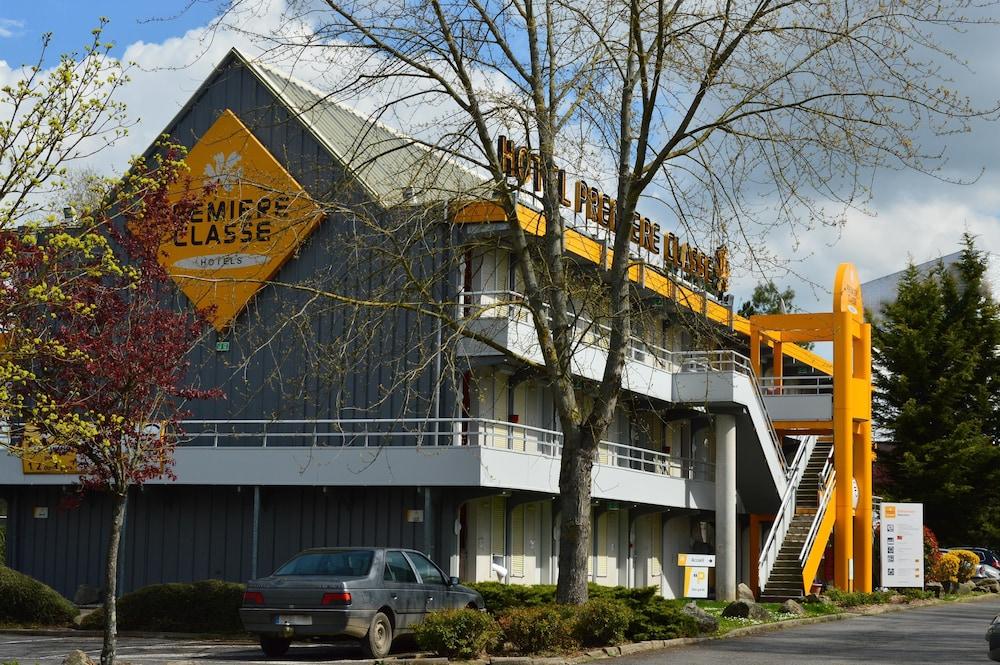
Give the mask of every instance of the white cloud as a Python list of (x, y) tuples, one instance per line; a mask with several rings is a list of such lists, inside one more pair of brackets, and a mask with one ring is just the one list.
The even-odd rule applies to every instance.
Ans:
[(0, 18), (0, 38), (8, 38), (20, 35), (25, 23), (19, 20)]
[[(855, 262), (864, 281), (903, 268), (910, 256), (918, 262), (955, 251), (963, 230), (979, 235), (982, 248), (1000, 252), (1000, 177), (991, 158), (1000, 151), (1000, 134), (981, 122), (973, 134), (947, 137), (950, 158), (947, 174), (957, 179), (974, 180), (985, 167), (982, 177), (970, 186), (953, 185), (908, 171), (883, 173), (875, 183), (875, 195), (869, 206), (874, 216), (852, 211), (842, 229), (818, 229), (790, 239), (785, 229), (773, 230), (767, 245), (788, 263), (789, 275), (776, 270), (772, 276), (779, 284), (792, 286), (797, 292), (796, 305), (811, 310), (827, 310), (837, 264), (844, 261)], [(237, 29), (198, 28), (159, 43), (135, 42), (126, 48), (122, 60), (137, 63), (130, 71), (131, 79), (119, 98), (128, 105), (130, 116), (137, 122), (128, 137), (92, 160), (92, 166), (106, 173), (121, 172), (131, 156), (145, 150), (233, 45), (253, 56), (266, 53), (269, 60), (283, 65), (277, 43), (302, 33), (303, 23), (282, 17), (283, 1), (276, 1), (250, 4), (256, 10), (230, 16)], [(336, 59), (327, 55), (296, 61), (294, 74), (326, 90), (351, 63), (349, 59)], [(992, 69), (998, 49), (992, 33), (963, 34), (955, 44), (975, 56), (975, 64)], [(980, 100), (1000, 98), (996, 77), (984, 77), (971, 70), (956, 71), (956, 87), (973, 90)], [(431, 119), (446, 111), (413, 107), (382, 120), (406, 130), (433, 127)], [(738, 297), (748, 295), (760, 275), (735, 275), (734, 288)], [(350, 100), (364, 113), (377, 109), (376, 94)], [(0, 61), (0, 84), (17, 74)], [(274, 35), (269, 43), (242, 33), (241, 26), (259, 35)], [(0, 31), (11, 29), (12, 22), (0, 19)]]

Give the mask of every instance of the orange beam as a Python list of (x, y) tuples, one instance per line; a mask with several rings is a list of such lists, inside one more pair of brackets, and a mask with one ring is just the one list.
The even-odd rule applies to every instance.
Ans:
[(833, 424), (832, 420), (811, 421), (787, 420), (773, 420), (774, 427), (777, 431), (802, 434), (828, 435), (833, 433)]
[[(705, 317), (727, 326), (732, 315), (732, 330), (750, 337), (750, 320), (729, 311), (725, 307), (678, 283), (651, 266), (647, 266), (644, 275), (645, 287), (666, 297), (695, 312), (704, 312)], [(471, 223), (506, 222), (506, 215), (497, 203), (485, 201), (475, 201), (455, 205), (451, 220), (457, 224)], [(606, 249), (597, 241), (571, 228), (566, 228), (564, 236), (565, 247), (571, 253), (600, 265), (602, 255), (609, 264), (613, 254), (612, 250)], [(783, 353), (826, 374), (832, 374), (832, 363), (809, 351), (795, 345), (787, 345)], [(523, 230), (530, 235), (541, 236), (545, 231), (545, 219), (541, 213), (518, 205), (518, 221)], [(630, 279), (639, 283), (639, 270), (630, 271)]]

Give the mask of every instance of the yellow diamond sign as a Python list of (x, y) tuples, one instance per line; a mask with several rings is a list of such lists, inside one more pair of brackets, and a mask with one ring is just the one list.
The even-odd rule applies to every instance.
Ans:
[(189, 195), (201, 199), (186, 228), (161, 245), (161, 260), (174, 280), (200, 311), (215, 306), (209, 318), (217, 330), (223, 330), (267, 280), (271, 279), (300, 243), (307, 238), (321, 219), (321, 210), (299, 184), (252, 134), (233, 112), (227, 109), (192, 148), (185, 161), (190, 169), (190, 180), (172, 185), (170, 196), (176, 202)]

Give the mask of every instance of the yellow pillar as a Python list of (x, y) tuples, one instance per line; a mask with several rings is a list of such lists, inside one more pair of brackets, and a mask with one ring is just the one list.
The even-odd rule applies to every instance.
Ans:
[(860, 382), (856, 383), (858, 393), (853, 395), (855, 411), (861, 413), (864, 418), (858, 425), (858, 432), (855, 436), (854, 459), (854, 476), (859, 488), (858, 508), (854, 520), (855, 589), (869, 593), (872, 589), (873, 566), (872, 501), (872, 468), (873, 458), (870, 415), (871, 393), (871, 324), (861, 324), (858, 365)]
[(852, 516), (853, 492), (853, 418), (851, 401), (853, 370), (852, 314), (848, 311), (836, 311), (835, 315), (833, 360), (834, 372), (833, 426), (834, 434), (834, 464), (836, 475), (836, 484), (834, 501), (836, 513), (834, 529), (834, 583), (840, 590), (852, 591), (853, 543), (854, 528)]
[(778, 341), (773, 341), (773, 374), (775, 378), (775, 387), (780, 395), (781, 393), (783, 370), (783, 359), (782, 342)]
[(760, 330), (751, 319), (750, 326), (750, 359), (752, 368), (756, 376), (761, 377), (760, 352)]

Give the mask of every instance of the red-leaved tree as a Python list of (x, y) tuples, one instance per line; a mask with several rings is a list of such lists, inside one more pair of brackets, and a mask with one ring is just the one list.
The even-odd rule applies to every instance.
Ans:
[(216, 392), (186, 385), (187, 355), (206, 328), (204, 318), (189, 307), (176, 305), (176, 291), (159, 259), (161, 242), (187, 225), (194, 200), (174, 201), (169, 194), (170, 186), (185, 175), (180, 150), (166, 146), (150, 163), (136, 161), (128, 175), (104, 196), (98, 210), (86, 211), (74, 225), (64, 223), (4, 232), (0, 237), (0, 267), (7, 276), (2, 305), (19, 314), (8, 330), (10, 357), (27, 359), (14, 386), (15, 422), (21, 423), (23, 444), (14, 451), (46, 464), (76, 465), (81, 493), (104, 492), (112, 497), (112, 520), (105, 571), (105, 631), (101, 665), (113, 664), (116, 651), (116, 583), (119, 545), (129, 489), (156, 478), (172, 478), (173, 451), (187, 400), (221, 396)]

